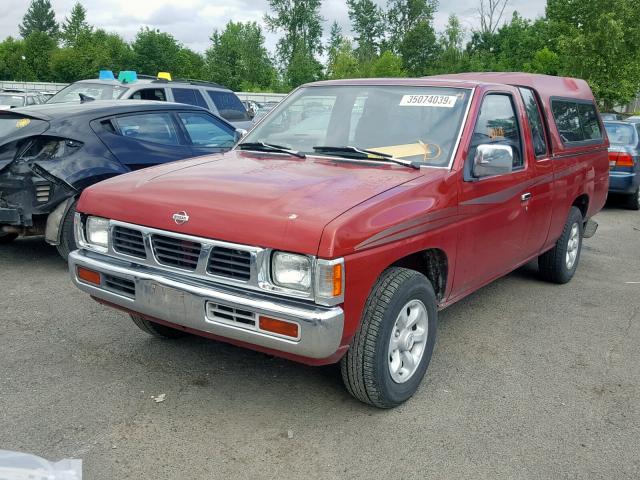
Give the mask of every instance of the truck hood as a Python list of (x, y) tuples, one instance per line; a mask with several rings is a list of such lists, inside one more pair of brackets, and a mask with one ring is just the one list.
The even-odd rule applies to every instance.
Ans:
[[(187, 234), (232, 242), (316, 255), (323, 228), (332, 220), (358, 204), (397, 186), (424, 175), (425, 171), (389, 164), (353, 162), (317, 157), (298, 158), (277, 154), (260, 154), (236, 151), (223, 154), (180, 161), (116, 177), (88, 188), (83, 193), (77, 209), (82, 212), (131, 223)], [(179, 226), (173, 219), (173, 214), (184, 211), (189, 217), (189, 221)]]

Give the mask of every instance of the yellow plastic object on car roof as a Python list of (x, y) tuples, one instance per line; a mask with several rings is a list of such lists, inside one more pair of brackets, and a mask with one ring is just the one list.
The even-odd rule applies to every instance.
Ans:
[(159, 72), (157, 76), (158, 81), (159, 80), (163, 80), (172, 81), (172, 77), (170, 73), (168, 72)]

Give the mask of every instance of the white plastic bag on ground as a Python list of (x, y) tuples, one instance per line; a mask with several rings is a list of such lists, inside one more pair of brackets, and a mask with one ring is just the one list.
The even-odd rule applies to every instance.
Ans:
[(3, 450), (0, 450), (0, 480), (82, 480), (82, 461), (74, 459), (64, 459), (57, 462), (50, 462), (34, 455)]

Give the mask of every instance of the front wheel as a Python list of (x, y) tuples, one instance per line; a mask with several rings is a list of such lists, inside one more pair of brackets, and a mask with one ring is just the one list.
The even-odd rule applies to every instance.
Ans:
[(137, 327), (148, 334), (159, 338), (170, 339), (180, 338), (186, 336), (186, 332), (157, 323), (149, 321), (138, 315), (130, 314), (131, 319)]
[(74, 217), (75, 217), (77, 201), (74, 201), (63, 218), (60, 227), (59, 243), (56, 247), (59, 254), (64, 260), (68, 260), (69, 253), (77, 249), (74, 232)]
[(381, 408), (392, 408), (408, 400), (417, 390), (427, 370), (435, 344), (437, 325), (437, 302), (432, 286), (425, 276), (413, 270), (393, 267), (385, 271), (378, 280), (366, 303), (360, 327), (353, 339), (349, 349), (341, 361), (341, 369), (343, 380), (349, 392), (360, 401)]
[(573, 278), (579, 262), (581, 251), (583, 235), (583, 218), (580, 210), (576, 207), (571, 207), (569, 214), (562, 233), (554, 248), (538, 257), (539, 272), (543, 279), (554, 283), (563, 284), (568, 282)]

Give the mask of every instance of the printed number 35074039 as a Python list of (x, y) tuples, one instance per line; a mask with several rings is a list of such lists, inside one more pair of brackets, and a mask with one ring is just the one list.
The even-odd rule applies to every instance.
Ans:
[(399, 106), (413, 106), (434, 107), (453, 108), (458, 97), (451, 95), (404, 95), (401, 99)]

